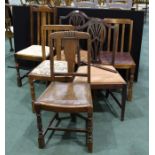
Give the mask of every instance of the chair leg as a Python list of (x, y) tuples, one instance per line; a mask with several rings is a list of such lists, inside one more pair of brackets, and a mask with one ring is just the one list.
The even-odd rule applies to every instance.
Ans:
[(18, 87), (21, 87), (22, 85), (22, 81), (20, 75), (20, 71), (19, 64), (16, 63), (16, 67), (17, 75), (17, 83)]
[(123, 85), (122, 91), (122, 95), (121, 108), (121, 121), (123, 121), (124, 120), (125, 110), (126, 99), (127, 93), (127, 85), (125, 85), (127, 84)]
[(35, 112), (34, 104), (35, 98), (35, 90), (34, 83), (33, 79), (29, 78), (30, 89), (31, 91), (32, 105), (32, 112)]
[(12, 38), (9, 38), (10, 48), (10, 52), (13, 52), (14, 51), (12, 43)]
[(92, 131), (93, 125), (92, 121), (93, 117), (92, 119), (93, 115), (92, 112), (90, 113), (88, 113), (88, 118), (87, 131), (88, 132), (87, 135), (87, 142), (88, 152), (90, 152), (90, 154), (93, 150), (93, 140)]
[(135, 67), (134, 67), (130, 69), (130, 79), (128, 83), (128, 98), (127, 96), (128, 101), (131, 101), (132, 99), (133, 89), (134, 75), (135, 71)]
[(45, 146), (45, 142), (42, 128), (42, 122), (40, 110), (36, 110), (37, 121), (38, 133), (38, 144), (39, 148), (44, 148)]
[[(87, 142), (88, 138), (88, 132), (86, 132), (86, 146), (88, 142), (88, 140)], [(86, 129), (88, 129), (88, 120), (86, 120)]]

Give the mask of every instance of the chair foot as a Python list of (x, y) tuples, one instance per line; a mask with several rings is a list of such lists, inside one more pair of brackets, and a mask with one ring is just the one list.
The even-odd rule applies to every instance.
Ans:
[(87, 145), (88, 149), (88, 152), (91, 153), (93, 152), (93, 144), (92, 143), (88, 143)]
[(41, 149), (45, 147), (45, 143), (43, 135), (41, 136), (39, 136), (38, 141), (38, 147)]
[(17, 83), (18, 87), (22, 87), (22, 83), (21, 79), (17, 78)]

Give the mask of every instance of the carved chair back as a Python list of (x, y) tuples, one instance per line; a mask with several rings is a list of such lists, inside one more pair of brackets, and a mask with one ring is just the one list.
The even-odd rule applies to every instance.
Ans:
[[(116, 50), (116, 45), (118, 33), (118, 26), (117, 24), (115, 25), (114, 26), (106, 23), (101, 19), (97, 18), (91, 18), (87, 23), (77, 29), (81, 31), (86, 29), (86, 31), (90, 34), (91, 38), (91, 51), (92, 61), (95, 62), (100, 62), (100, 52), (109, 50), (113, 52), (112, 59), (111, 65), (112, 64), (114, 64), (115, 59), (114, 61)], [(109, 29), (113, 30), (112, 37), (110, 38), (108, 33)], [(110, 39), (110, 43), (109, 41)]]
[(84, 25), (90, 18), (83, 12), (78, 10), (75, 10), (71, 12), (65, 16), (60, 16), (59, 21), (60, 25), (61, 24), (65, 22), (65, 24), (70, 24), (76, 27)]
[[(105, 17), (104, 22), (111, 25), (118, 25), (119, 32), (116, 41), (117, 39), (116, 46), (116, 52), (129, 52), (129, 53), (131, 52), (132, 42), (133, 25), (133, 20), (129, 19), (118, 19), (106, 18)], [(111, 35), (111, 29), (109, 29), (108, 32), (108, 37), (109, 35), (108, 41), (108, 45), (109, 45), (110, 45)], [(111, 51), (109, 49), (110, 48), (109, 46), (107, 51)]]
[[(39, 5), (41, 6), (30, 6), (30, 24), (31, 36), (30, 40), (31, 38), (31, 44), (37, 43), (35, 44), (41, 45), (41, 37), (42, 39), (41, 27), (44, 25), (48, 25), (53, 24), (54, 20), (54, 7), (53, 9), (48, 7), (49, 6), (43, 6)], [(37, 40), (35, 39), (36, 37), (37, 39)]]
[[(71, 31), (65, 31), (61, 32), (55, 32), (50, 35), (50, 54), (51, 72), (51, 76), (53, 81), (55, 78), (55, 76), (71, 76), (73, 77), (78, 76), (82, 76), (87, 77), (89, 84), (90, 82), (90, 46), (91, 42), (90, 41), (90, 36), (89, 34), (85, 32)], [(82, 40), (87, 40), (87, 51), (88, 49), (87, 58), (87, 66), (88, 68), (86, 73), (76, 73), (75, 71), (76, 57), (76, 53), (77, 49), (79, 46), (79, 42), (82, 38)], [(54, 41), (59, 41), (60, 43), (58, 49), (58, 51), (60, 47), (64, 52), (66, 56), (66, 59), (68, 68), (68, 72), (64, 73), (55, 73), (54, 70)], [(80, 55), (79, 51), (77, 54), (79, 54)], [(63, 42), (63, 47), (62, 45)], [(57, 48), (56, 49), (57, 51)]]
[[(42, 37), (43, 35), (42, 40), (42, 47), (43, 55), (44, 57), (45, 46), (48, 45), (48, 47), (50, 43), (49, 41), (49, 37), (48, 37), (50, 33), (56, 32), (59, 31), (73, 31), (75, 29), (74, 26), (70, 25), (46, 25), (42, 26)], [(56, 56), (57, 60), (61, 60), (61, 54), (60, 50), (61, 52), (61, 47), (59, 46), (60, 42), (61, 41), (58, 41), (54, 43), (54, 45), (57, 50), (56, 53), (57, 51)]]

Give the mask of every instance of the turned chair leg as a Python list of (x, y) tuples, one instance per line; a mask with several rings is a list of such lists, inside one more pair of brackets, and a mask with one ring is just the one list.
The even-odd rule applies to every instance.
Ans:
[(35, 98), (35, 90), (34, 83), (33, 79), (29, 78), (30, 89), (31, 93), (32, 103), (32, 112), (35, 112), (34, 104)]
[(37, 121), (38, 133), (38, 147), (40, 148), (44, 148), (45, 146), (45, 142), (42, 128), (42, 123), (41, 114), (40, 110), (36, 110)]
[(127, 84), (123, 85), (122, 91), (122, 95), (121, 106), (121, 121), (125, 120), (124, 119), (125, 111), (126, 100), (127, 94), (127, 85), (125, 85)]
[(127, 97), (128, 101), (131, 101), (132, 99), (133, 89), (134, 75), (135, 71), (135, 67), (134, 67), (130, 69), (130, 78), (128, 84), (128, 96)]
[(12, 43), (12, 38), (9, 38), (10, 48), (10, 52), (13, 52), (14, 51)]
[(90, 154), (93, 150), (93, 140), (92, 131), (93, 125), (92, 121), (93, 117), (92, 119), (93, 115), (92, 113), (88, 113), (88, 120), (87, 124), (88, 122), (87, 127), (87, 137), (86, 135), (87, 138), (86, 143), (87, 141), (88, 152), (90, 152)]

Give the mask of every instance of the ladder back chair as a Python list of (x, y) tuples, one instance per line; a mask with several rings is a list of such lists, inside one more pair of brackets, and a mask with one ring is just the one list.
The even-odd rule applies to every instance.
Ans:
[[(129, 19), (112, 19), (108, 18), (103, 20), (108, 24), (113, 25), (117, 24), (119, 27), (119, 34), (116, 39), (117, 40), (116, 45), (115, 61), (114, 66), (118, 69), (125, 69), (126, 71), (126, 79), (128, 83), (128, 100), (131, 101), (132, 99), (132, 94), (134, 78), (135, 69), (136, 65), (131, 55), (132, 43), (133, 24), (133, 20)], [(112, 52), (110, 52), (110, 43), (112, 35), (112, 33), (111, 29), (108, 29), (108, 46), (107, 51), (100, 52), (100, 59), (103, 64), (109, 64), (110, 62)]]
[[(90, 34), (91, 38), (91, 53), (92, 57), (91, 72), (91, 82), (90, 82), (92, 90), (101, 89), (106, 90), (107, 99), (109, 95), (107, 95), (109, 93), (119, 106), (121, 110), (121, 119), (123, 122), (124, 118), (125, 111), (126, 97), (126, 83), (125, 81), (117, 71), (113, 65), (115, 63), (116, 45), (118, 33), (118, 25), (113, 26), (111, 25), (106, 24), (102, 19), (92, 18), (84, 25), (79, 29), (81, 30), (87, 28), (87, 32)], [(111, 48), (112, 49), (112, 53), (110, 61), (111, 61), (110, 64), (106, 65), (100, 63), (100, 58), (99, 56), (101, 51), (103, 50), (104, 46), (107, 48), (107, 39), (108, 41), (107, 34), (107, 28), (112, 28), (110, 29), (114, 30)], [(120, 102), (113, 92), (114, 89), (121, 90), (121, 99)], [(76, 72), (81, 73), (85, 72), (85, 66), (80, 66)], [(76, 83), (77, 81), (84, 81), (86, 80), (82, 77), (76, 77), (75, 79)]]
[[(26, 75), (22, 76), (20, 74), (20, 69), (25, 69), (26, 67), (22, 65), (22, 61), (32, 62), (35, 64), (37, 64), (42, 61), (48, 58), (49, 56), (49, 48), (50, 47), (46, 46), (42, 49), (41, 43), (42, 39), (41, 26), (46, 24), (50, 24), (53, 22), (54, 10), (55, 9), (52, 9), (47, 6), (30, 6), (30, 27), (31, 33), (30, 38), (31, 44), (30, 46), (15, 53), (15, 58), (17, 74), (17, 82), (18, 86), (22, 86), (22, 80), (28, 73)], [(30, 68), (27, 69), (31, 70), (32, 69), (31, 65)], [(37, 23), (36, 25), (34, 24)], [(34, 68), (34, 65), (33, 66)]]
[[(29, 82), (31, 90), (32, 106), (32, 110), (34, 113), (34, 101), (36, 97), (35, 92), (35, 88), (34, 83), (36, 80), (47, 81), (51, 81), (50, 72), (50, 60), (44, 60), (29, 73), (28, 78), (29, 78)], [(45, 25), (42, 27), (42, 31), (44, 38), (43, 36), (42, 43), (42, 48), (44, 48), (46, 44), (46, 42), (48, 46), (50, 42), (49, 41), (48, 37), (50, 33), (60, 31), (72, 31), (74, 30), (74, 26), (70, 25)], [(55, 60), (55, 68), (59, 68), (60, 66), (63, 66), (64, 62), (62, 61), (61, 60), (59, 56), (59, 59)], [(65, 81), (69, 80), (69, 78), (61, 76), (62, 77), (57, 77), (57, 80), (60, 81)], [(59, 42), (58, 42), (56, 43), (54, 48), (60, 49)], [(59, 55), (58, 51), (57, 53), (57, 54)], [(62, 71), (63, 71), (63, 67), (62, 67)]]
[[(76, 57), (76, 51), (78, 47), (79, 40), (83, 39), (87, 39), (87, 47), (89, 52), (90, 50), (90, 37), (88, 33), (73, 31), (66, 31), (62, 32), (55, 32), (50, 35), (50, 77), (52, 81), (51, 83), (41, 95), (34, 103), (37, 118), (38, 130), (38, 140), (39, 148), (45, 148), (45, 142), (44, 138), (48, 130), (66, 131), (75, 132), (82, 132), (86, 133), (86, 142), (89, 152), (92, 152), (93, 147), (92, 132), (92, 123), (93, 107), (91, 94), (90, 83), (90, 51), (88, 54), (88, 63), (87, 68), (85, 73), (78, 73), (74, 72), (75, 61)], [(82, 129), (83, 128), (61, 128), (57, 126), (53, 126), (54, 121), (60, 122), (61, 118), (59, 112), (68, 113), (73, 113), (78, 114), (75, 116), (80, 116), (86, 120), (86, 128)], [(69, 68), (63, 72), (59, 70), (55, 70), (54, 56), (54, 52), (53, 48), (55, 48), (54, 43), (56, 41), (60, 42), (59, 47), (63, 48), (64, 52), (66, 53), (67, 59), (66, 64)], [(50, 111), (56, 113), (54, 117), (45, 131), (44, 132), (42, 128), (42, 124), (41, 111)], [(73, 78), (77, 76), (82, 76), (88, 79), (84, 82), (56, 82), (55, 79), (56, 76), (72, 76)], [(87, 118), (80, 114), (82, 112), (87, 113)], [(60, 48), (57, 49), (61, 54)]]

